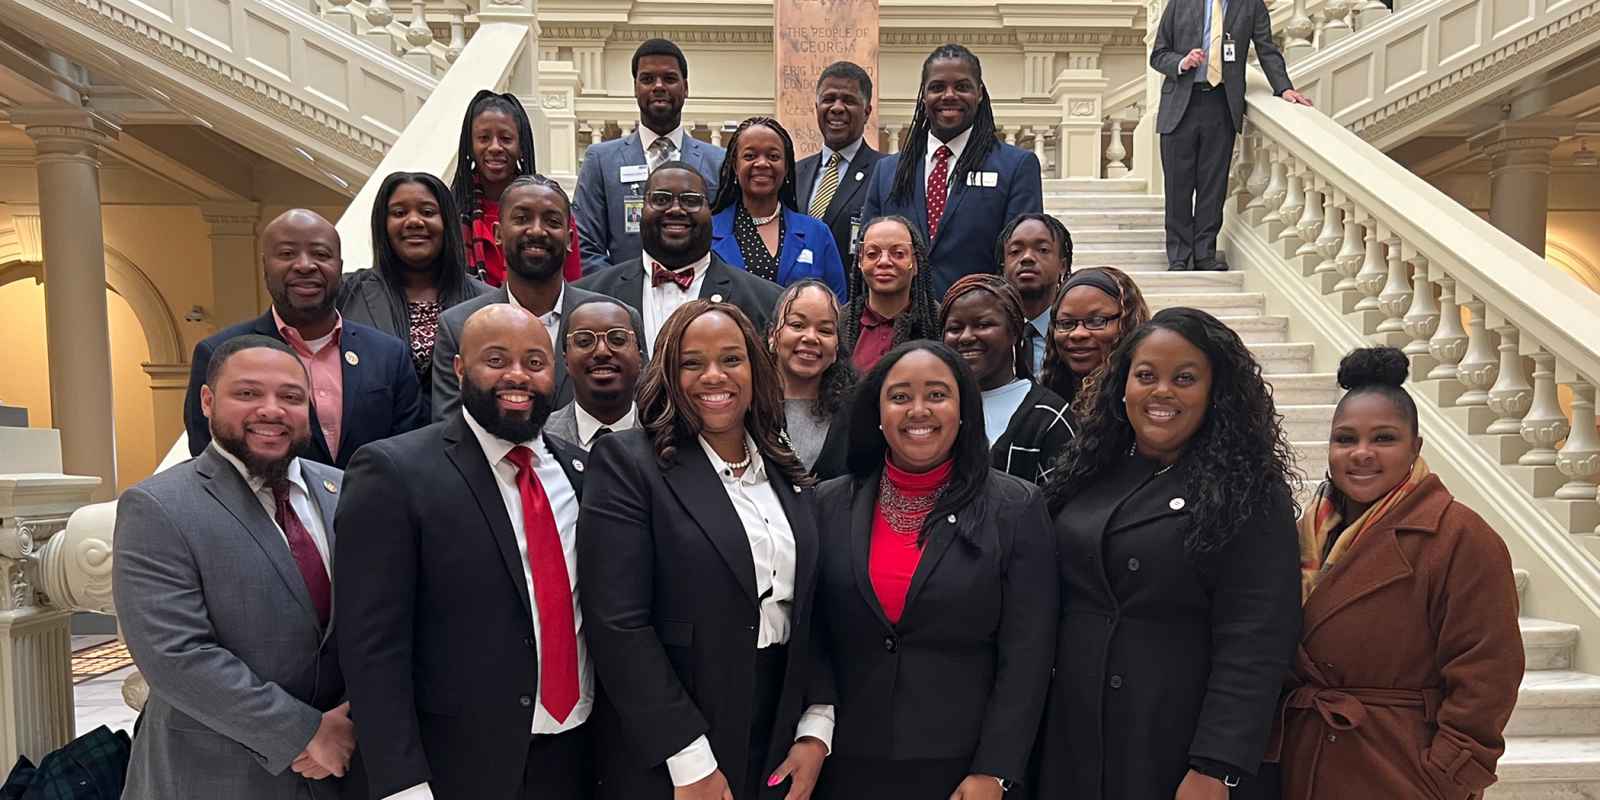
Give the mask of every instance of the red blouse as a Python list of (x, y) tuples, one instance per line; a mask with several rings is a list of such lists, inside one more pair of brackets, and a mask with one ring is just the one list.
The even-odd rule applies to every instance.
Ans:
[[(871, 533), (869, 556), (869, 577), (885, 615), (892, 624), (898, 624), (903, 613), (907, 595), (922, 553), (917, 532), (901, 533), (891, 528), (878, 504), (875, 509)], [(886, 459), (885, 470), (889, 480), (902, 496), (909, 498), (925, 497), (939, 490), (947, 481), (954, 463), (949, 459), (925, 473), (910, 473), (896, 467)], [(916, 522), (920, 531), (921, 519)]]
[[(481, 264), (485, 283), (495, 287), (503, 285), (506, 274), (506, 263), (494, 233), (494, 225), (499, 219), (499, 202), (485, 198), (482, 202), (482, 216), (473, 219), (463, 232), (466, 240), (469, 271), (475, 273)], [(579, 243), (579, 236), (574, 219), (569, 218), (569, 248), (563, 267), (563, 278), (569, 282), (582, 278), (582, 267)]]
[(859, 332), (852, 351), (852, 363), (857, 373), (863, 375), (871, 369), (882, 356), (892, 348), (894, 333), (894, 318), (886, 318), (880, 315), (868, 305), (864, 307), (861, 314)]

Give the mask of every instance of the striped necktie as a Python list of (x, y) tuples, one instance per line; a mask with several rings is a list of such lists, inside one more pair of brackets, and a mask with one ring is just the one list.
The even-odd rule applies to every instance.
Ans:
[(820, 219), (824, 216), (835, 194), (839, 184), (838, 167), (842, 156), (837, 152), (832, 152), (824, 168), (824, 172), (817, 187), (815, 195), (808, 211), (809, 215)]

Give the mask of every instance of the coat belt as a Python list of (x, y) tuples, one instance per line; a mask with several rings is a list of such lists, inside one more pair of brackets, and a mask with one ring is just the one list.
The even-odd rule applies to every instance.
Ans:
[(1434, 721), (1442, 699), (1442, 692), (1437, 689), (1395, 689), (1301, 686), (1290, 692), (1284, 702), (1284, 709), (1315, 710), (1329, 727), (1338, 730), (1351, 730), (1360, 726), (1366, 719), (1368, 707), (1408, 708), (1421, 708), (1426, 722)]

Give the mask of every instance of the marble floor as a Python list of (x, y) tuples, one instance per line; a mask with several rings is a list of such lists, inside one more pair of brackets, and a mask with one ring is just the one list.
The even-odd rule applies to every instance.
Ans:
[[(103, 724), (113, 730), (126, 730), (131, 734), (137, 713), (126, 705), (122, 698), (121, 691), (122, 682), (133, 671), (134, 667), (128, 667), (89, 680), (74, 686), (74, 701), (77, 733), (81, 735)], [(73, 636), (73, 647), (75, 651), (116, 638), (109, 635)]]

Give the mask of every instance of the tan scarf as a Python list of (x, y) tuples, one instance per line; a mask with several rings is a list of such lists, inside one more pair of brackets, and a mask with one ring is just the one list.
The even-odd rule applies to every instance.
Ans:
[(1414, 462), (1409, 476), (1347, 525), (1324, 559), (1323, 555), (1329, 535), (1339, 529), (1342, 518), (1338, 503), (1329, 497), (1329, 483), (1324, 483), (1298, 522), (1303, 604), (1321, 580), (1377, 521), (1415, 490), (1431, 473), (1423, 458), (1419, 456)]

